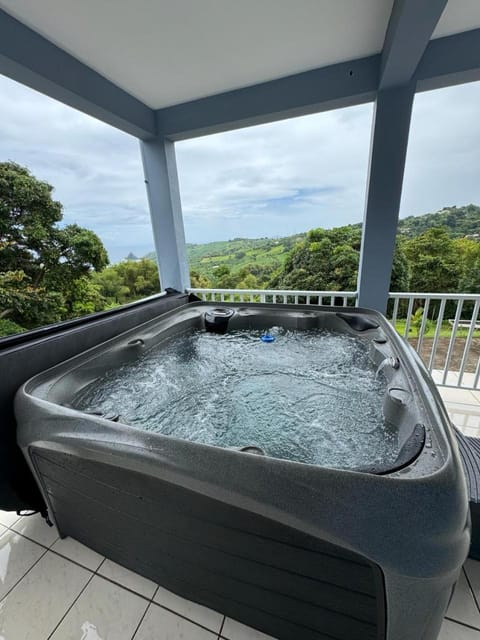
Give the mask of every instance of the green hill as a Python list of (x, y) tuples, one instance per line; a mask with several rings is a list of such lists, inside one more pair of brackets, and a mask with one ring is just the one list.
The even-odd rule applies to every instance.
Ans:
[(460, 207), (453, 206), (445, 208), (435, 213), (430, 213), (418, 216), (410, 216), (399, 221), (399, 233), (408, 238), (416, 237), (430, 228), (435, 227), (443, 226), (448, 228), (452, 238), (456, 238), (468, 236), (475, 236), (480, 234), (480, 207), (472, 204)]
[[(243, 284), (248, 288), (264, 287), (280, 273), (291, 250), (297, 245), (305, 241), (307, 234), (303, 233), (281, 238), (262, 238), (254, 239), (244, 238), (200, 244), (186, 244), (190, 268), (200, 279), (208, 280), (211, 286), (235, 287)], [(436, 227), (447, 227), (451, 238), (469, 237), (480, 240), (480, 207), (472, 204), (460, 207), (447, 207), (437, 212), (416, 216), (410, 216), (399, 221), (398, 234), (408, 240), (417, 237), (429, 229)], [(361, 222), (350, 226), (355, 229), (361, 228)], [(150, 253), (146, 257), (155, 259), (155, 253)], [(197, 282), (197, 286), (208, 286), (202, 283)]]
[[(291, 249), (299, 242), (305, 239), (307, 234), (303, 233), (281, 238), (260, 238), (256, 239), (238, 238), (231, 240), (214, 242), (203, 244), (187, 244), (187, 252), (189, 260), (190, 269), (211, 280), (214, 276), (219, 267), (226, 267), (231, 271), (237, 271), (248, 266), (249, 270), (258, 276), (271, 276), (282, 267)], [(155, 254), (151, 253), (146, 256), (155, 259)]]

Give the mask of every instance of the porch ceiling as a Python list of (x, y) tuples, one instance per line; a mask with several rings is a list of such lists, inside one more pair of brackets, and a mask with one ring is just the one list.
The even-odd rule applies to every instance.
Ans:
[[(393, 0), (217, 0), (102, 0), (0, 0), (0, 7), (16, 18), (150, 107), (156, 109), (267, 81), (312, 69), (371, 55), (381, 51), (393, 4)], [(453, 20), (455, 30), (463, 27)], [(480, 25), (480, 8), (477, 12)]]
[(0, 72), (14, 79), (144, 140), (159, 136), (177, 140), (375, 100), (378, 91), (414, 82), (417, 92), (480, 79), (480, 1), (471, 0), (431, 0), (421, 3), (413, 0), (232, 0), (81, 0), (0, 0)]
[(480, 3), (476, 0), (449, 0), (433, 34), (433, 38), (437, 38), (451, 35), (480, 27)]

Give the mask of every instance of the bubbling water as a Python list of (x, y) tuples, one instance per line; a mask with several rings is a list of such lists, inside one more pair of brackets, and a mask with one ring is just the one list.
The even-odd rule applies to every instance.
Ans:
[(134, 427), (181, 439), (223, 447), (259, 446), (268, 456), (336, 468), (350, 468), (395, 460), (397, 453), (397, 438), (391, 426), (385, 423), (382, 412), (382, 401), (387, 387), (383, 376), (376, 378), (374, 368), (368, 357), (368, 345), (364, 340), (323, 330), (296, 331), (273, 327), (268, 332), (276, 338), (270, 343), (261, 342), (262, 330), (231, 331), (224, 335), (211, 334), (196, 330), (167, 339), (136, 360), (111, 370), (80, 391), (74, 399), (73, 407), (82, 411), (121, 414), (122, 420)]

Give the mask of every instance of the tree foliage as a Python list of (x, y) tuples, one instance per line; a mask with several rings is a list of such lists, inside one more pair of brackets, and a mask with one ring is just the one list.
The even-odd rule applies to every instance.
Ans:
[(78, 284), (81, 279), (88, 278), (91, 272), (103, 269), (108, 262), (108, 255), (101, 241), (96, 234), (75, 224), (59, 227), (63, 217), (61, 204), (52, 198), (52, 186), (35, 178), (26, 168), (12, 162), (0, 163), (0, 316), (27, 328), (50, 323), (76, 315), (78, 310), (77, 298), (80, 292)]
[(462, 238), (468, 236), (479, 237), (480, 227), (480, 207), (472, 204), (460, 207), (454, 206), (450, 207), (446, 207), (439, 211), (418, 216), (410, 216), (400, 220), (398, 229), (401, 236), (411, 239), (418, 236), (435, 227), (444, 227), (448, 229), (449, 236), (453, 238)]
[[(357, 226), (350, 225), (329, 230), (317, 229), (308, 232), (306, 239), (294, 248), (287, 259), (283, 270), (271, 282), (272, 287), (288, 289), (335, 291), (356, 291), (361, 240), (361, 229)], [(408, 281), (408, 265), (402, 248), (397, 246), (393, 265), (391, 286), (394, 291), (406, 285)]]
[(155, 262), (147, 258), (139, 260), (126, 260), (111, 266), (94, 275), (93, 282), (99, 287), (106, 305), (110, 306), (127, 303), (137, 299), (150, 296), (160, 291), (160, 285), (157, 266)]

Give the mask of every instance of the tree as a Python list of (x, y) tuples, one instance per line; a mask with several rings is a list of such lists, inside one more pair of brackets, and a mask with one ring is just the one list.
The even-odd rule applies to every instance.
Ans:
[(156, 263), (147, 258), (136, 261), (124, 261), (106, 268), (102, 271), (94, 274), (93, 279), (94, 283), (99, 287), (99, 291), (108, 306), (122, 304), (160, 292), (160, 284), (158, 274), (158, 269)]
[(63, 296), (57, 292), (49, 291), (42, 287), (32, 286), (30, 277), (22, 270), (0, 272), (0, 318), (9, 320), (19, 325), (23, 328), (31, 328), (61, 320), (65, 310)]
[(52, 199), (53, 187), (37, 179), (24, 167), (12, 162), (2, 162), (0, 166), (0, 317), (5, 317), (25, 328), (29, 328), (58, 321), (76, 315), (82, 310), (99, 307), (98, 293), (90, 289), (90, 297), (97, 295), (97, 302), (85, 302), (87, 282), (92, 272), (102, 270), (108, 263), (108, 255), (101, 241), (94, 232), (75, 224), (59, 227), (63, 217), (61, 203)]
[(430, 292), (456, 292), (458, 286), (461, 268), (454, 240), (450, 238), (448, 230), (443, 227), (430, 229), (419, 236), (404, 243), (404, 251), (411, 265), (411, 274), (410, 287), (411, 291)]
[(201, 274), (196, 270), (190, 270), (190, 279), (192, 288), (211, 288), (211, 284), (207, 277)]
[[(275, 287), (288, 289), (337, 291), (342, 290), (355, 290), (357, 286), (358, 268), (360, 255), (361, 237), (361, 230), (359, 226), (350, 225), (329, 230), (321, 229), (315, 229), (308, 232), (306, 239), (295, 246), (290, 253), (285, 263), (283, 270), (271, 280), (270, 287)], [(397, 291), (399, 286), (407, 289), (409, 273), (407, 261), (402, 247), (399, 243), (396, 248), (394, 258), (391, 281), (391, 288)]]
[(55, 226), (62, 218), (62, 205), (52, 199), (53, 188), (46, 183), (38, 180), (25, 168), (12, 162), (0, 163), (0, 273), (20, 269), (34, 278), (42, 263), (48, 261), (52, 245), (52, 237)]
[(454, 240), (455, 251), (458, 257), (460, 263), (461, 271), (458, 287), (458, 291), (469, 293), (480, 293), (480, 244), (478, 241), (466, 238)]

